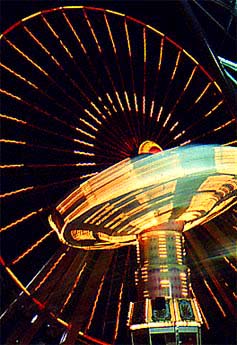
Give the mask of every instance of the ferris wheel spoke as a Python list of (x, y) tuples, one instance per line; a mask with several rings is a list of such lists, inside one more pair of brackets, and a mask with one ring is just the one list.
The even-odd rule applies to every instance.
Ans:
[(73, 113), (69, 108), (64, 106), (63, 104), (59, 103), (57, 99), (56, 98), (51, 96), (41, 89), (36, 83), (29, 80), (25, 77), (19, 73), (7, 66), (7, 65), (0, 63), (0, 67), (1, 67), (10, 73), (15, 77), (22, 81), (33, 89), (40, 93), (42, 96), (46, 98), (52, 102), (61, 109), (65, 112), (69, 113), (73, 115)]
[(74, 126), (56, 116), (51, 114), (46, 110), (40, 107), (36, 104), (34, 104), (26, 100), (20, 96), (14, 94), (6, 90), (2, 89), (0, 89), (0, 92), (4, 95), (10, 98), (16, 100), (14, 101), (19, 102), (28, 107), (26, 108), (34, 109), (35, 111), (44, 115), (51, 119), (52, 119), (64, 125), (68, 128), (72, 129), (74, 131), (78, 130), (76, 129), (78, 128)]
[[(90, 68), (93, 73), (94, 78), (96, 79), (99, 85), (99, 89), (104, 91), (103, 92), (104, 96), (106, 96), (107, 102), (104, 101), (106, 100), (102, 98), (101, 92), (100, 91), (98, 96), (97, 92), (98, 94), (98, 88), (96, 92), (93, 86), (85, 76), (85, 74), (83, 74), (84, 78), (90, 87), (93, 91), (93, 93), (97, 96), (97, 100), (98, 100), (103, 109), (102, 114), (103, 114), (104, 110), (107, 114), (107, 116), (111, 116), (111, 111), (110, 107), (112, 107), (116, 112), (116, 108), (114, 107), (112, 99), (108, 96), (109, 94), (105, 91), (104, 84), (98, 71), (93, 63), (90, 58), (87, 50), (85, 46), (80, 38), (78, 33), (73, 26), (68, 16), (65, 11), (62, 11), (62, 14), (66, 22), (70, 28), (73, 33), (87, 60)], [(104, 117), (104, 115), (101, 116)]]
[(196, 302), (198, 306), (203, 320), (206, 328), (208, 331), (210, 328), (209, 324), (205, 316), (205, 313), (204, 313), (202, 308), (199, 302), (198, 303), (198, 299), (192, 287), (193, 286), (190, 286), (190, 290), (191, 294), (195, 299)]
[(26, 221), (35, 216), (37, 216), (42, 212), (46, 210), (46, 208), (40, 208), (40, 209), (30, 212), (23, 216), (17, 219), (13, 222), (9, 224), (4, 226), (0, 229), (0, 233), (13, 228), (17, 226), (17, 225), (22, 223)]
[(53, 231), (49, 231), (48, 233), (38, 240), (28, 248), (21, 254), (16, 258), (13, 260), (12, 260), (10, 265), (12, 266), (16, 264), (24, 258), (34, 250), (42, 243), (51, 235), (55, 232), (52, 230)]
[[(48, 21), (44, 15), (42, 13), (41, 17), (43, 21), (49, 29), (51, 33), (52, 33), (56, 40), (60, 42), (60, 44), (68, 56), (68, 58), (72, 60), (76, 68), (82, 77), (83, 79), (92, 91), (97, 100), (100, 100), (100, 95), (98, 98), (98, 95), (93, 86), (89, 81), (84, 72), (80, 69), (78, 64), (76, 62), (74, 57), (67, 46), (65, 44), (60, 37), (58, 33), (56, 33), (52, 26)], [(102, 113), (94, 103), (87, 95), (75, 80), (71, 78), (64, 68), (60, 65), (62, 70), (69, 79), (75, 88), (79, 90), (79, 91), (86, 100), (88, 104), (93, 106), (100, 116), (102, 116)], [(81, 106), (75, 99), (77, 105)]]
[(234, 265), (228, 257), (224, 256), (223, 258), (232, 269), (237, 273), (237, 266)]
[[(126, 107), (126, 116), (124, 111), (123, 114), (124, 120), (127, 125), (132, 137), (133, 138), (137, 138), (136, 129), (131, 121), (132, 121), (131, 114), (132, 109), (130, 103), (128, 93), (126, 90), (125, 82), (124, 77), (123, 77), (118, 54), (115, 40), (114, 39), (111, 27), (110, 26), (109, 21), (107, 17), (106, 12), (104, 12), (104, 18), (111, 43), (113, 48), (113, 52), (115, 57), (116, 64), (118, 71), (119, 78), (122, 89), (122, 93), (124, 96)], [(134, 139), (135, 143), (137, 141)]]

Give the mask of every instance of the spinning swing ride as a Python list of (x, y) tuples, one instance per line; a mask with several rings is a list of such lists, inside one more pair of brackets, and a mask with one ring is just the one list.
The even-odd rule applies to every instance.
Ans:
[[(111, 10), (82, 6), (65, 6), (40, 11), (18, 22), (1, 35), (2, 51), (2, 163), (2, 273), (9, 286), (14, 286), (13, 296), (7, 296), (3, 313), (3, 342), (7, 344), (62, 343), (111, 344), (121, 341), (123, 332), (129, 332), (132, 344), (170, 344), (201, 343), (200, 329), (202, 323), (209, 327), (199, 289), (189, 283), (198, 276), (205, 290), (213, 300), (214, 308), (224, 317), (234, 314), (235, 295), (230, 277), (236, 270), (233, 244), (236, 232), (236, 128), (236, 119), (219, 82), (186, 50), (159, 30), (137, 19)], [(216, 277), (217, 261), (227, 268), (220, 281)]]

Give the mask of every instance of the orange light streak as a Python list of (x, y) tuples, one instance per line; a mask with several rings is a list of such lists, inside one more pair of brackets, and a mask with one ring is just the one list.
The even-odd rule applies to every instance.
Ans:
[(163, 106), (161, 106), (159, 112), (157, 116), (157, 122), (159, 122), (161, 115), (163, 111)]
[(175, 79), (174, 78), (179, 64), (180, 58), (182, 52), (181, 49), (178, 53), (176, 60), (175, 66), (171, 77), (171, 80)]
[[(89, 110), (85, 109), (84, 109), (85, 111), (89, 116), (90, 117), (98, 124), (100, 125), (103, 123), (97, 119), (93, 114), (91, 114)], [(92, 106), (96, 109), (99, 114), (101, 114), (101, 113), (98, 108), (93, 104), (95, 103), (91, 103)]]
[(197, 67), (196, 65), (193, 69), (191, 74), (186, 84), (185, 85), (183, 92), (185, 92), (189, 85), (191, 81), (192, 80), (195, 73), (197, 69)]
[(0, 199), (1, 197), (2, 199), (7, 197), (15, 195), (21, 193), (29, 191), (34, 189), (34, 187), (33, 186), (29, 186), (29, 187), (24, 188), (9, 192), (5, 193), (0, 195)]
[(34, 216), (37, 215), (45, 209), (42, 208), (36, 211), (34, 211), (30, 213), (25, 216), (22, 217), (17, 220), (6, 226), (1, 228), (0, 231), (0, 233), (9, 229), (17, 225)]
[(60, 38), (60, 37), (53, 28), (43, 14), (41, 14), (41, 17), (46, 25), (49, 29), (53, 35), (59, 42), (62, 47), (66, 52), (71, 59), (73, 59), (73, 56), (68, 48)]
[(60, 313), (62, 313), (66, 306), (69, 302), (73, 293), (74, 293), (75, 289), (77, 286), (81, 276), (85, 269), (87, 265), (86, 261), (78, 274), (72, 287), (62, 307), (60, 311)]
[(237, 272), (237, 266), (236, 268), (232, 262), (231, 264), (231, 261), (225, 256), (224, 255), (224, 259), (232, 269), (236, 272)]
[(216, 303), (216, 304), (220, 310), (224, 318), (225, 316), (226, 318), (226, 314), (221, 305), (214, 294), (206, 280), (207, 279), (203, 279), (205, 285), (210, 293), (212, 297)]
[(225, 100), (221, 100), (217, 105), (212, 108), (209, 112), (204, 115), (204, 117), (207, 117), (211, 115), (224, 101)]
[(203, 320), (207, 329), (208, 329), (209, 331), (210, 327), (203, 311), (200, 305), (194, 292), (191, 286), (191, 284), (189, 288), (192, 294), (193, 295), (198, 306), (198, 308), (201, 314)]
[(48, 73), (36, 63), (27, 55), (14, 44), (8, 39), (4, 38), (6, 42), (22, 56), (28, 61), (35, 67), (43, 74), (48, 77), (49, 77)]
[(62, 67), (58, 61), (48, 50), (30, 30), (24, 25), (23, 24), (23, 28), (29, 35), (41, 48), (52, 60), (61, 70), (62, 68)]
[(97, 128), (91, 124), (87, 121), (81, 118), (80, 117), (80, 121), (86, 125), (93, 130), (97, 132), (98, 130), (98, 128)]
[(176, 128), (179, 123), (179, 121), (178, 121), (171, 127), (170, 132), (171, 132)]
[(158, 66), (158, 72), (160, 71), (162, 62), (163, 55), (164, 43), (164, 37), (162, 37), (161, 42), (160, 48), (160, 52)]
[(26, 295), (31, 296), (30, 292), (29, 292), (21, 282), (12, 271), (9, 267), (5, 266), (6, 271), (8, 272), (11, 277), (15, 282), (21, 289)]
[(214, 128), (213, 131), (215, 132), (230, 125), (230, 124), (235, 123), (235, 120), (233, 119), (223, 124), (218, 127)]
[(66, 21), (73, 33), (81, 47), (85, 55), (86, 53), (87, 55), (87, 51), (85, 47), (79, 37), (77, 33), (71, 23), (65, 12), (63, 11), (62, 13)]
[(162, 127), (164, 128), (167, 124), (171, 117), (171, 113), (169, 113)]
[(210, 81), (203, 90), (195, 101), (194, 104), (198, 103), (203, 96), (205, 94), (212, 83)]
[[(54, 119), (54, 120), (59, 122), (70, 128), (74, 130), (76, 130), (78, 129), (69, 124), (65, 121), (55, 116), (53, 116), (46, 111), (40, 108), (36, 105), (30, 103), (21, 98), (21, 97), (14, 95), (6, 90), (0, 89), (0, 92), (12, 98), (22, 102), (24, 104), (34, 109), (38, 112), (43, 114), (49, 117)], [(70, 98), (69, 95), (68, 97)]]
[(13, 121), (20, 123), (24, 125), (28, 124), (27, 123), (27, 122), (17, 118), (3, 114), (0, 114), (0, 118), (2, 118)]
[(86, 12), (85, 9), (83, 9), (83, 13), (87, 23), (90, 29), (94, 39), (97, 45), (97, 47), (100, 53), (102, 53), (102, 50), (99, 44), (97, 37), (91, 24), (88, 17)]
[(54, 230), (52, 230), (40, 239), (24, 252), (20, 255), (14, 260), (12, 261), (10, 265), (15, 265), (17, 263), (31, 252), (37, 247), (53, 233), (54, 233)]
[(69, 248), (67, 248), (66, 252), (62, 253), (60, 256), (48, 272), (45, 276), (35, 288), (34, 291), (35, 292), (41, 287), (52, 273), (56, 268), (66, 254), (67, 250), (68, 252)]
[(95, 312), (99, 297), (103, 286), (105, 275), (104, 275), (101, 280), (99, 288), (94, 302), (92, 310), (90, 317), (90, 318), (87, 325), (85, 329), (85, 333), (87, 333), (90, 328)]
[(96, 137), (95, 136), (90, 134), (91, 133), (88, 133), (77, 127), (76, 126), (76, 130), (81, 133), (85, 135), (86, 136), (90, 137), (92, 139), (96, 139)]
[(107, 17), (106, 13), (104, 13), (104, 17), (107, 28), (109, 33), (110, 39), (112, 43), (113, 49), (115, 54), (117, 54), (117, 52), (113, 37), (109, 23)]
[(18, 78), (22, 80), (28, 84), (32, 87), (36, 89), (38, 89), (38, 88), (35, 84), (31, 82), (21, 75), (7, 66), (1, 63), (0, 62), (0, 66)]
[(128, 30), (126, 18), (125, 17), (124, 23), (126, 36), (128, 48), (129, 55), (130, 59), (132, 55), (131, 50), (130, 39)]
[(0, 89), (0, 92), (6, 95), (19, 101), (23, 100), (18, 96), (14, 95), (11, 93), (3, 89)]
[(119, 300), (117, 313), (116, 322), (114, 334), (113, 340), (112, 344), (115, 344), (116, 338), (117, 340), (118, 332), (120, 318), (121, 308), (123, 294), (123, 290), (124, 284), (122, 283), (121, 285), (119, 297)]

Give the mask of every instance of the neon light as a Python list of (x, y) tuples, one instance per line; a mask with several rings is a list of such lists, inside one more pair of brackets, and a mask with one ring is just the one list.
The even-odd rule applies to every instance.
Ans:
[(43, 74), (48, 77), (49, 77), (48, 73), (37, 64), (28, 56), (14, 44), (8, 39), (5, 38), (5, 41), (14, 49), (22, 56), (28, 61), (35, 67)]
[(15, 265), (17, 263), (30, 253), (52, 234), (54, 233), (54, 230), (52, 230), (49, 232), (35, 243), (33, 245), (20, 255), (14, 260), (11, 263), (11, 265)]
[(41, 208), (36, 211), (34, 211), (26, 215), (4, 227), (3, 226), (0, 230), (0, 233), (9, 229), (16, 226), (17, 225), (34, 216), (37, 215), (45, 209)]
[(85, 262), (78, 274), (72, 287), (62, 307), (60, 311), (60, 313), (62, 313), (66, 306), (69, 302), (71, 298), (73, 293), (74, 293), (75, 289), (77, 286), (81, 276), (85, 269), (87, 265), (87, 263)]
[(41, 287), (52, 273), (56, 268), (57, 266), (61, 261), (66, 254), (66, 253), (69, 249), (68, 247), (65, 252), (60, 255), (60, 256), (44, 277), (34, 289), (35, 292)]
[(13, 191), (5, 193), (0, 195), (0, 198), (4, 198), (15, 195), (21, 193), (29, 191), (34, 189), (34, 187), (33, 186), (29, 186), (29, 187), (22, 188), (18, 190)]

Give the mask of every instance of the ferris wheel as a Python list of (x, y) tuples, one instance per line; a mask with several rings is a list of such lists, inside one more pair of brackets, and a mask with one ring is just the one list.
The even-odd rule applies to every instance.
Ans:
[[(106, 9), (81, 6), (65, 6), (37, 12), (19, 21), (1, 35), (2, 55), (1, 65), (2, 81), (1, 95), (2, 99), (1, 119), (2, 125), (2, 193), (2, 253), (1, 262), (5, 281), (16, 289), (13, 295), (7, 295), (2, 317), (7, 344), (25, 344), (36, 343), (43, 339), (46, 343), (70, 341), (80, 338), (81, 343), (110, 344), (121, 338), (126, 329), (126, 318), (129, 302), (134, 294), (135, 248), (128, 246), (109, 250), (91, 251), (71, 247), (61, 243), (54, 230), (49, 227), (48, 218), (58, 201), (82, 183), (120, 161), (137, 156), (140, 145), (147, 140), (154, 141), (165, 150), (190, 144), (205, 144), (236, 145), (236, 119), (218, 81), (188, 51), (162, 32), (146, 23), (121, 13)], [(228, 217), (220, 216), (203, 227), (201, 236), (198, 226), (186, 233), (186, 243), (197, 286), (203, 285), (202, 290), (209, 294), (218, 312), (225, 317), (234, 313), (235, 296), (228, 273), (236, 272), (236, 263), (234, 258), (233, 238), (236, 233), (236, 205), (228, 209)], [(224, 289), (216, 278), (217, 267), (212, 259), (213, 251), (216, 259), (219, 255), (221, 268), (227, 267), (222, 279), (225, 284)], [(193, 289), (192, 294), (200, 299), (199, 293)], [(203, 316), (208, 328), (208, 322), (203, 311)], [(17, 318), (12, 331), (12, 321)]]

